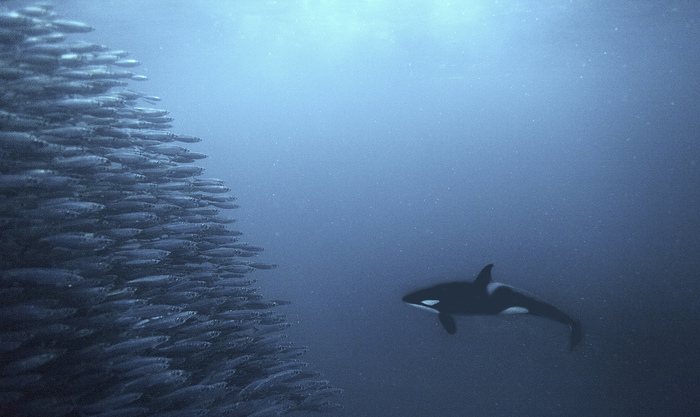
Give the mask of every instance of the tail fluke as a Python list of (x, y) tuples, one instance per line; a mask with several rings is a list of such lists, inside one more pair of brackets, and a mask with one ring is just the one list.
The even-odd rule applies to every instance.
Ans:
[(568, 325), (570, 328), (570, 350), (573, 350), (576, 345), (581, 341), (582, 337), (581, 325), (579, 321), (572, 318), (557, 308), (548, 303), (531, 296), (526, 295), (511, 287), (503, 285), (497, 288), (490, 297), (504, 310), (510, 307), (522, 307), (526, 309), (529, 314), (546, 318)]
[(573, 351), (574, 347), (581, 341), (582, 337), (582, 333), (581, 326), (580, 322), (576, 320), (569, 325), (571, 330), (570, 337), (570, 350)]

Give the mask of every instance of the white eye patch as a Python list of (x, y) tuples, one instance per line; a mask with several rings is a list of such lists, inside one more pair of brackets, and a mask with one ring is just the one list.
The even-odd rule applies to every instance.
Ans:
[(423, 300), (422, 299), (421, 304), (428, 306), (433, 306), (438, 303), (439, 303), (439, 300)]

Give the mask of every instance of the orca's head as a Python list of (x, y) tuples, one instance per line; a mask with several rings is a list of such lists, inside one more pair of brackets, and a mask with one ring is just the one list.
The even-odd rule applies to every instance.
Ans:
[(435, 312), (439, 312), (438, 307), (440, 301), (433, 292), (430, 288), (413, 292), (403, 297), (401, 300), (413, 306), (429, 310)]

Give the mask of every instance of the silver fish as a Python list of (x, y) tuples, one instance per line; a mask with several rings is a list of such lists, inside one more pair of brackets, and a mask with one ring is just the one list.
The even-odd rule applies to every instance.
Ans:
[(307, 349), (293, 345), (281, 333), (290, 324), (272, 309), (286, 302), (262, 298), (246, 275), (255, 269), (271, 269), (276, 264), (247, 261), (243, 258), (260, 254), (263, 248), (238, 242), (241, 233), (226, 226), (236, 220), (217, 213), (238, 207), (224, 180), (200, 177), (204, 169), (191, 163), (207, 157), (182, 145), (202, 141), (199, 137), (169, 131), (172, 120), (167, 110), (154, 108), (161, 99), (128, 88), (130, 83), (147, 79), (130, 71), (139, 61), (125, 58), (129, 53), (100, 44), (71, 39), (75, 34), (94, 30), (90, 25), (60, 17), (49, 5), (43, 3), (13, 12), (0, 12), (0, 77), (3, 89), (0, 105), (0, 354), (0, 414), (8, 409), (19, 415), (189, 416), (204, 415), (274, 415), (297, 411), (333, 410), (332, 398), (337, 392), (296, 358)]

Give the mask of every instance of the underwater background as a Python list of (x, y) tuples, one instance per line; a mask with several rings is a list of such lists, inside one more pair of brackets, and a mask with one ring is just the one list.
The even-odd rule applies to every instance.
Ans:
[[(198, 163), (208, 176), (222, 179), (237, 197), (236, 226), (251, 243), (265, 247), (265, 259), (280, 266), (255, 276), (261, 295), (293, 302), (277, 308), (294, 325), (286, 331), (294, 342), (309, 347), (303, 359), (345, 393), (334, 398), (344, 406), (328, 414), (340, 416), (694, 415), (700, 406), (697, 388), (700, 381), (700, 214), (700, 5), (691, 1), (355, 1), (66, 1), (53, 4), (59, 15), (93, 25), (97, 30), (73, 37), (129, 51), (149, 80), (135, 87), (163, 99), (156, 107), (170, 110), (175, 131), (204, 138), (188, 148), (210, 156)], [(584, 340), (569, 354), (568, 330), (560, 324), (532, 317), (457, 317), (458, 333), (448, 336), (435, 317), (403, 304), (400, 297), (416, 289), (444, 281), (472, 280), (487, 263), (494, 263), (493, 278), (538, 295), (583, 322)], [(23, 7), (31, 2), (6, 1), (7, 8)]]

